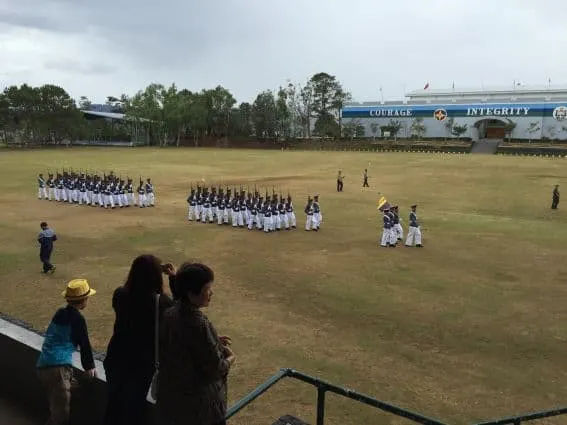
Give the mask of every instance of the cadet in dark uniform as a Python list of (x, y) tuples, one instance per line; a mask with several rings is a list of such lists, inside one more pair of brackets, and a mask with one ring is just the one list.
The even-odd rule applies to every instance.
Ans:
[(304, 210), (304, 211), (306, 215), (306, 221), (305, 230), (308, 231), (312, 230), (313, 226), (313, 217), (314, 211), (313, 206), (313, 202), (310, 196), (308, 196), (307, 204)]
[(363, 188), (368, 187), (369, 187), (368, 180), (368, 174), (367, 169), (365, 169), (363, 175)]
[(560, 201), (560, 198), (559, 185), (555, 185), (552, 195), (552, 204), (551, 208), (553, 209), (557, 209)]
[(390, 244), (391, 238), (391, 230), (392, 226), (391, 219), (389, 212), (389, 208), (384, 208), (383, 215), (383, 231), (381, 240), (380, 245), (382, 247), (388, 247), (393, 246)]
[(417, 205), (411, 205), (411, 211), (409, 215), (409, 226), (407, 238), (405, 244), (405, 246), (409, 247), (413, 246), (414, 242), (416, 247), (423, 247), (422, 243), (422, 239), (421, 230), (417, 217), (416, 209), (417, 211)]
[(342, 171), (340, 170), (338, 171), (337, 180), (337, 192), (342, 192), (343, 190), (343, 181), (345, 176), (342, 175)]

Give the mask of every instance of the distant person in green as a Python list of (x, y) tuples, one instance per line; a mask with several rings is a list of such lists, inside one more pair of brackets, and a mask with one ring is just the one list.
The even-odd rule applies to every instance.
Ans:
[(80, 350), (81, 362), (87, 377), (92, 378), (96, 377), (95, 367), (91, 345), (89, 339), (86, 322), (81, 312), (87, 305), (88, 298), (96, 293), (89, 285), (86, 279), (74, 279), (68, 283), (66, 289), (62, 294), (68, 305), (59, 309), (53, 317), (47, 329), (40, 355), (36, 365), (38, 376), (46, 389), (50, 412), (49, 425), (68, 425), (70, 416), (71, 392), (71, 385), (73, 374), (73, 364), (72, 357), (78, 346)]
[(338, 171), (337, 180), (337, 192), (342, 192), (344, 183), (343, 182), (345, 177), (346, 176), (342, 175), (342, 170), (340, 170)]
[(552, 195), (552, 204), (551, 208), (553, 209), (557, 209), (560, 201), (559, 185), (555, 185)]

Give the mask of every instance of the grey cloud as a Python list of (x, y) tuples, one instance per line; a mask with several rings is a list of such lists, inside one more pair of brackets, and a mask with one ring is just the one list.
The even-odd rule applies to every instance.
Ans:
[(101, 63), (84, 63), (73, 60), (65, 60), (53, 59), (45, 62), (44, 65), (45, 69), (74, 74), (91, 75), (101, 75), (110, 74), (117, 68)]
[[(315, 72), (324, 71), (335, 74), (357, 99), (377, 99), (380, 85), (386, 98), (399, 98), (403, 91), (422, 87), (428, 80), (433, 87), (470, 86), (505, 84), (515, 79), (538, 83), (550, 76), (559, 82), (567, 63), (567, 59), (560, 51), (567, 34), (563, 19), (567, 11), (567, 2), (552, 0), (497, 0), (460, 1), (432, 0), (425, 2), (406, 0), (391, 2), (371, 0), (356, 0), (347, 4), (344, 0), (290, 0), (283, 2), (255, 0), (164, 0), (160, 1), (100, 0), (0, 0), (0, 23), (65, 34), (72, 32), (74, 37), (95, 37), (105, 42), (95, 48), (106, 50), (119, 59), (120, 72), (110, 73), (112, 66), (102, 65), (96, 70), (97, 60), (85, 48), (85, 60), (61, 65), (67, 74), (107, 74), (109, 92), (133, 81), (141, 84), (157, 81), (167, 84), (175, 80), (179, 85), (195, 89), (224, 84), (241, 100), (251, 100), (259, 90), (277, 87), (288, 79), (302, 82)], [(60, 64), (57, 57), (45, 65), (55, 70)]]

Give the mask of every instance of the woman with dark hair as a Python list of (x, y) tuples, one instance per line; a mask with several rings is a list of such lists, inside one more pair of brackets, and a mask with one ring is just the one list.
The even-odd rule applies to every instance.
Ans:
[(146, 399), (154, 372), (155, 362), (154, 346), (156, 295), (160, 294), (159, 303), (160, 318), (167, 308), (173, 305), (172, 299), (163, 293), (163, 281), (162, 274), (170, 275), (170, 288), (175, 271), (171, 264), (163, 265), (159, 259), (152, 255), (141, 255), (134, 259), (125, 284), (114, 291), (112, 305), (116, 315), (113, 334), (109, 343), (104, 364), (108, 390), (108, 401), (105, 420), (105, 425), (126, 425), (130, 424), (143, 425), (149, 423)]
[(219, 337), (213, 325), (202, 312), (202, 308), (209, 306), (213, 292), (214, 273), (208, 266), (196, 263), (185, 263), (178, 270), (175, 277), (176, 292), (179, 299), (175, 306), (166, 312), (162, 322), (160, 336), (160, 367), (157, 391), (157, 408), (164, 425), (190, 424), (195, 425), (224, 425), (227, 405), (227, 390), (226, 379), (230, 368), (234, 363), (236, 358), (230, 347), (231, 341), (229, 337)]

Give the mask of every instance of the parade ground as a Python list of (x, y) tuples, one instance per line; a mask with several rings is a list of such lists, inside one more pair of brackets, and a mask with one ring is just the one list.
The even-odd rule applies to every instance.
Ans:
[[(556, 158), (357, 152), (298, 152), (259, 150), (107, 148), (65, 148), (54, 150), (0, 151), (0, 310), (44, 330), (57, 307), (62, 304), (61, 292), (68, 280), (84, 276), (98, 292), (84, 312), (95, 349), (105, 351), (115, 317), (110, 303), (113, 290), (124, 282), (131, 260), (140, 253), (152, 253), (174, 265), (193, 258), (212, 266), (216, 275), (213, 300), (207, 312), (221, 334), (231, 335), (238, 363), (229, 376), (229, 397), (232, 403), (282, 367), (290, 367), (442, 420), (460, 423), (564, 405), (567, 394), (565, 384), (567, 325), (567, 200), (554, 212), (550, 208), (553, 185), (567, 192), (567, 160)], [(269, 233), (186, 221), (190, 181), (213, 182), (292, 194), (298, 225), (296, 231)], [(112, 210), (37, 200), (37, 175), (64, 169), (107, 172), (135, 179), (151, 177), (156, 193), (156, 208)], [(265, 424), (288, 412), (314, 423), (316, 392), (300, 383), (285, 380), (230, 422), (238, 424)], [(376, 207), (379, 192), (399, 208), (406, 233), (410, 206), (416, 202), (425, 248), (380, 248), (381, 218)], [(399, 424), (401, 420), (329, 395), (326, 424)], [(52, 259), (58, 270), (52, 275), (42, 275), (37, 238), (40, 221), (47, 221), (59, 236)], [(306, 196), (319, 193), (324, 222), (319, 232), (304, 232)], [(336, 173), (341, 168), (345, 177), (344, 192), (336, 193)], [(363, 169), (368, 168), (370, 189), (361, 190)]]

